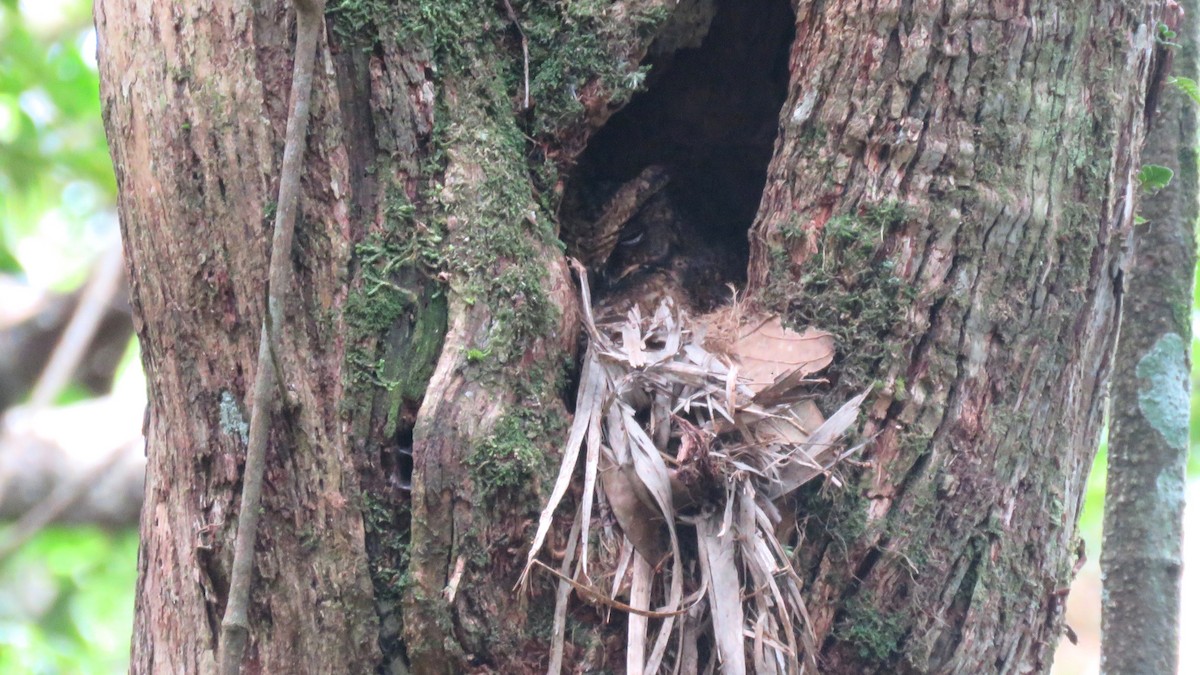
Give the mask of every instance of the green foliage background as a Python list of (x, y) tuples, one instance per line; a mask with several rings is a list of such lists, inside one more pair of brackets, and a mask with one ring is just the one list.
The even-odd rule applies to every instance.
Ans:
[[(81, 281), (92, 258), (115, 231), (115, 180), (101, 124), (97, 74), (94, 65), (95, 39), (91, 24), (91, 3), (87, 0), (0, 0), (0, 273), (21, 275), (35, 283), (65, 290)], [(43, 532), (0, 566), (0, 673), (120, 673), (128, 670), (137, 551), (137, 531), (106, 532), (95, 528), (55, 527)]]
[(116, 184), (101, 124), (98, 79), (94, 64), (95, 34), (91, 25), (91, 3), (85, 0), (0, 0), (0, 271), (21, 271), (59, 287), (69, 287), (80, 280), (100, 241), (115, 232), (114, 204)]
[[(88, 0), (0, 0), (0, 272), (21, 275), (64, 289), (78, 282), (105, 238), (115, 229), (115, 183), (100, 121), (97, 74), (94, 65), (95, 39)], [(135, 531), (107, 532), (91, 528), (54, 528), (43, 532), (13, 557), (0, 564), (0, 673), (115, 673), (126, 671), (133, 613), (137, 536)], [(1098, 560), (1104, 479), (1104, 447), (1089, 481), (1082, 531), (1092, 560)], [(1192, 447), (1200, 443), (1200, 398), (1193, 397)], [(1193, 454), (1190, 474), (1200, 474), (1200, 460)]]
[(47, 529), (0, 567), (0, 673), (118, 673), (127, 671), (133, 614), (133, 592), (136, 574), (137, 534), (136, 530), (112, 533), (89, 527)]

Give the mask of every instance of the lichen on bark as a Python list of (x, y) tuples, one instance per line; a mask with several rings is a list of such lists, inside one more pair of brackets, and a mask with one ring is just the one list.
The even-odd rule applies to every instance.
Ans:
[(1137, 391), (1138, 407), (1146, 421), (1172, 448), (1186, 449), (1188, 441), (1188, 423), (1190, 412), (1190, 398), (1188, 394), (1189, 370), (1187, 366), (1187, 356), (1182, 338), (1176, 333), (1166, 333), (1157, 340), (1150, 351), (1139, 360), (1136, 369), (1136, 374), (1139, 380)]

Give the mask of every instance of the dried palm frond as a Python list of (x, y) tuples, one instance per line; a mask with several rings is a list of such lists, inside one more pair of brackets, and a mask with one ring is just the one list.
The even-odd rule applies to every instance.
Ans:
[[(561, 568), (550, 673), (561, 670), (566, 606), (572, 588), (591, 601), (606, 597), (608, 606), (628, 612), (627, 673), (656, 673), (670, 654), (674, 671), (698, 658), (696, 639), (707, 630), (724, 673), (799, 673), (812, 668), (816, 646), (788, 553), (775, 536), (776, 502), (856, 450), (842, 451), (842, 438), (854, 424), (867, 392), (854, 397), (826, 421), (809, 398), (814, 375), (832, 363), (833, 336), (813, 329), (801, 334), (785, 329), (777, 316), (748, 321), (740, 304), (710, 316), (692, 319), (665, 298), (648, 317), (635, 305), (623, 315), (595, 317), (584, 270), (576, 263), (581, 279), (585, 328), (589, 338), (571, 427), (557, 480), (539, 519), (522, 584), (537, 561), (559, 505), (574, 477), (583, 446), (583, 490)], [(603, 527), (594, 538), (608, 555), (589, 550), (595, 510), (600, 503), (620, 528)], [(681, 546), (681, 536), (694, 531), (695, 545)], [(592, 580), (612, 576), (603, 586)], [(659, 622), (652, 639), (651, 620)], [(627, 591), (627, 603), (616, 600)], [(806, 627), (798, 637), (794, 626)]]

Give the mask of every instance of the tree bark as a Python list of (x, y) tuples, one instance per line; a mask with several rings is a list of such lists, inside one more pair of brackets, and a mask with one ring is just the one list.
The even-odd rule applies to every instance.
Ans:
[[(1147, 83), (1153, 66), (1158, 3), (812, 3), (750, 5), (766, 22), (706, 0), (631, 0), (615, 3), (406, 3), (343, 2), (329, 8), (318, 64), (294, 262), (296, 293), (281, 331), (284, 402), (273, 414), (246, 665), (249, 672), (539, 672), (545, 669), (554, 580), (537, 576), (529, 594), (513, 593), (573, 401), (578, 302), (559, 239), (559, 203), (591, 166), (635, 173), (657, 153), (691, 166), (692, 195), (733, 219), (745, 209), (719, 201), (766, 176), (749, 233), (747, 301), (837, 335), (839, 354), (826, 405), (874, 383), (863, 467), (844, 476), (845, 489), (806, 490), (792, 505), (796, 558), (824, 672), (1022, 672), (1045, 669), (1057, 637), (1076, 544), (1075, 525), (1099, 427), (1119, 306), (1121, 242), (1132, 224)], [(132, 671), (203, 672), (212, 667), (228, 581), (250, 387), (263, 310), (270, 221), (288, 96), (293, 19), (285, 0), (235, 5), (100, 0), (96, 6), (104, 113), (121, 191), (119, 205), (149, 394), (148, 468)], [(568, 622), (568, 666), (577, 670), (618, 667), (621, 625), (582, 604)], [(779, 39), (783, 102), (753, 93), (773, 80), (753, 48)], [(688, 71), (683, 54), (724, 29), (735, 24), (713, 60)], [(658, 118), (615, 116), (641, 83), (650, 89), (627, 110)], [(765, 109), (767, 125), (745, 122)]]
[[(1175, 173), (1170, 185), (1144, 198), (1140, 213), (1145, 221), (1135, 227), (1131, 267), (1123, 276), (1125, 286), (1123, 314), (1113, 376), (1101, 570), (1104, 578), (1102, 668), (1105, 673), (1176, 672), (1179, 658), (1183, 520), (1189, 431), (1192, 316), (1195, 264), (1195, 229), (1198, 217), (1196, 147), (1196, 102), (1187, 96), (1184, 87), (1166, 83), (1162, 90), (1142, 156), (1147, 163), (1170, 168)], [(1197, 3), (1192, 0), (1169, 23), (1178, 36), (1165, 36), (1160, 50), (1170, 50), (1170, 76), (1197, 81)]]

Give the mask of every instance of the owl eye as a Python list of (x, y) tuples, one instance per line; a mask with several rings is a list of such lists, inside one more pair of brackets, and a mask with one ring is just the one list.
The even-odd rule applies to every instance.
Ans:
[(626, 237), (622, 237), (619, 241), (619, 245), (624, 246), (632, 246), (638, 244), (643, 238), (645, 233), (644, 231), (640, 231), (633, 235)]

